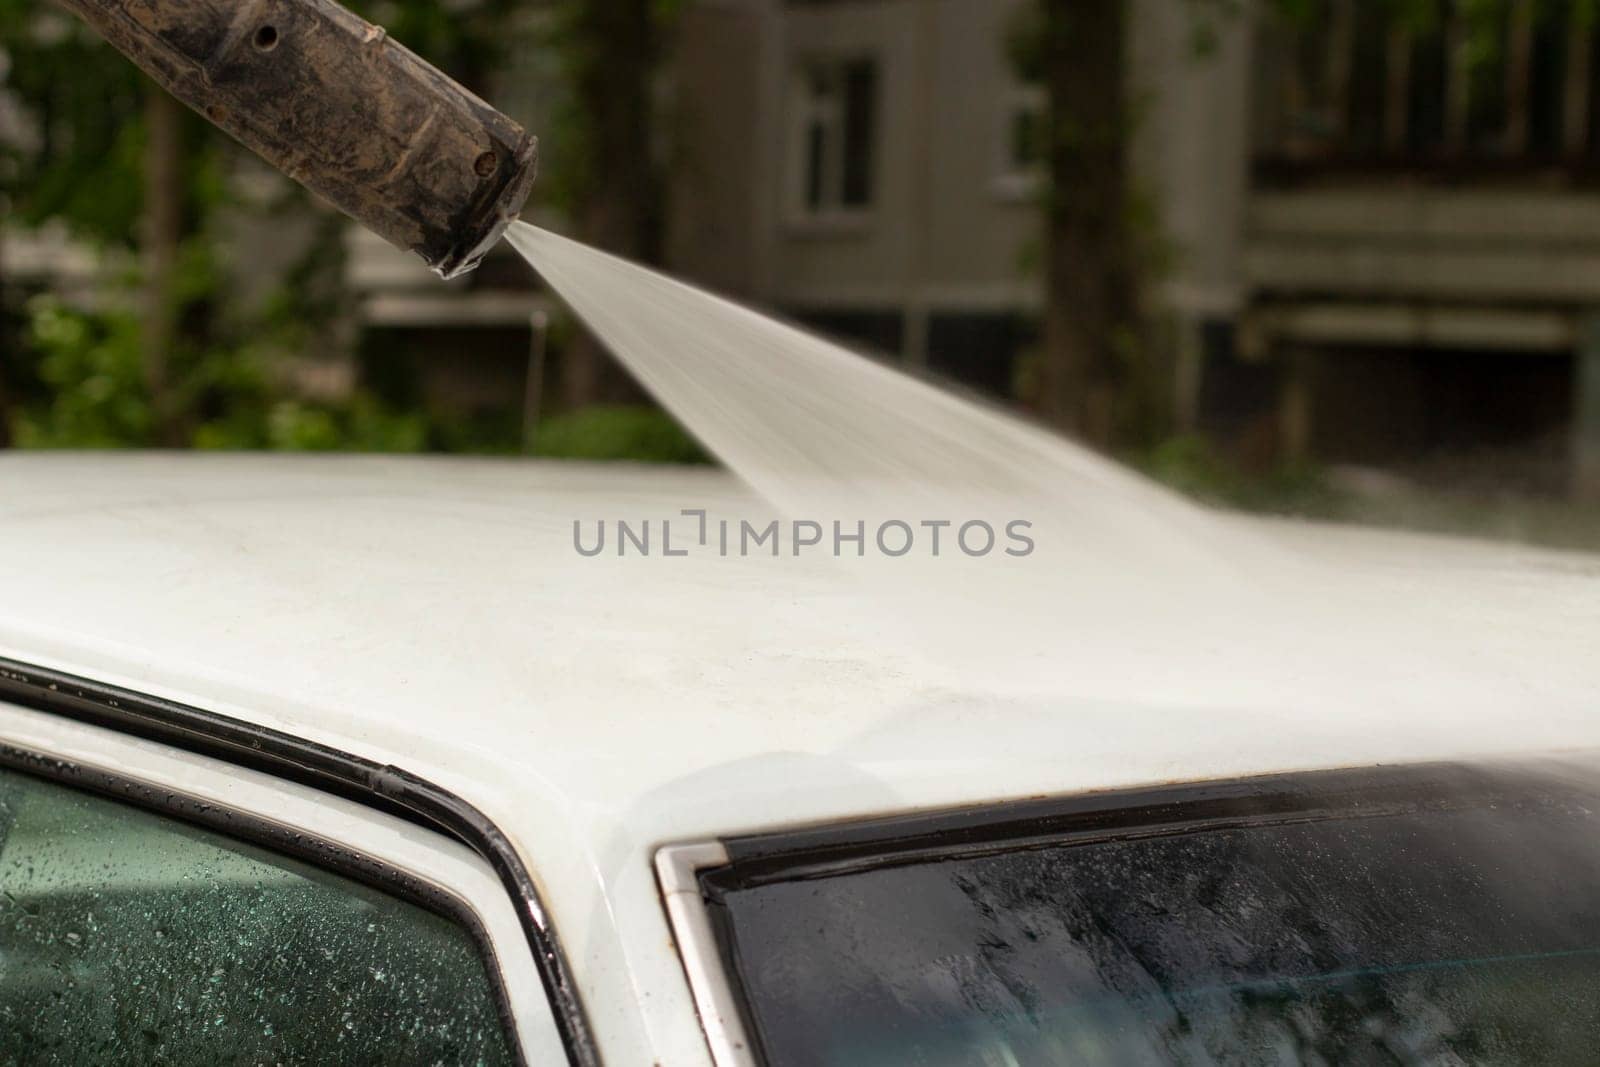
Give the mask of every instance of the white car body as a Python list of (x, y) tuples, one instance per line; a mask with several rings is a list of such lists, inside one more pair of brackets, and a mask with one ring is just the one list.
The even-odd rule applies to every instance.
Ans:
[[(1574, 554), (1278, 522), (1216, 519), (1241, 548), (1309, 561), (1325, 584), (1282, 586), (1213, 646), (1205, 607), (1131, 635), (1089, 613), (1056, 642), (1055, 692), (936, 663), (861, 607), (854, 572), (830, 559), (581, 557), (572, 548), (574, 519), (761, 511), (729, 475), (503, 461), (66, 455), (0, 456), (0, 658), (225, 716), (410, 773), (466, 801), (502, 832), (530, 874), (558, 939), (601, 1060), (615, 1064), (709, 1064), (712, 1057), (656, 877), (662, 847), (834, 821), (1018, 799), (1290, 771), (1591, 748), (1600, 745), (1600, 560)], [(49, 715), (6, 709), (0, 741), (87, 752), (99, 727), (51, 727)], [(257, 771), (232, 785), (206, 760), (190, 786), (224, 805)], [(145, 772), (184, 782), (182, 768), (159, 752)], [(283, 819), (306, 807), (300, 792)]]

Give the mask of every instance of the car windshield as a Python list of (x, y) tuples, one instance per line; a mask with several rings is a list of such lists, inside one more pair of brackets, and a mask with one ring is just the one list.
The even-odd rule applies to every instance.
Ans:
[(1471, 1062), (1544, 1064), (1589, 1062), (1600, 1043), (1600, 830), (1591, 794), (1532, 786), (1450, 798), (1120, 832), (986, 843), (739, 881), (705, 879), (758, 1044), (770, 1064), (1312, 1063)]

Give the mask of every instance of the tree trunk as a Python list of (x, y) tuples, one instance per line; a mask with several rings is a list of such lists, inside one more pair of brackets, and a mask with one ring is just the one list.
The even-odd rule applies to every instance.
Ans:
[[(654, 149), (655, 131), (654, 84), (662, 46), (654, 0), (577, 0), (569, 46), (577, 57), (572, 68), (576, 103), (587, 124), (587, 150), (576, 220), (584, 242), (646, 264), (659, 262), (662, 249), (664, 187)], [(589, 333), (579, 330), (563, 355), (562, 396), (568, 408), (634, 396), (638, 390)]]
[(177, 309), (174, 291), (176, 267), (183, 230), (184, 186), (182, 140), (183, 106), (159, 86), (146, 82), (146, 141), (144, 161), (142, 256), (144, 272), (142, 349), (144, 377), (152, 412), (155, 443), (169, 448), (181, 444), (181, 433), (170, 374), (169, 361), (177, 336)]
[(1109, 445), (1114, 435), (1122, 349), (1131, 344), (1135, 287), (1127, 203), (1129, 116), (1125, 88), (1126, 0), (1041, 0), (1045, 10), (1043, 56), (1050, 120), (1047, 164), (1050, 184), (1046, 231), (1046, 302), (1039, 400), (1044, 415), (1054, 423), (1096, 445)]
[(12, 403), (7, 384), (8, 367), (4, 353), (16, 351), (9, 334), (8, 305), (4, 271), (5, 267), (4, 244), (4, 216), (0, 216), (0, 449), (11, 446), (11, 431)]

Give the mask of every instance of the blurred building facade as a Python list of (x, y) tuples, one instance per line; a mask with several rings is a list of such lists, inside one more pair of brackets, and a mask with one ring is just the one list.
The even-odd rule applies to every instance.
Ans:
[[(1600, 151), (1600, 65), (1579, 5), (1507, 4), (1504, 24), (1476, 37), (1462, 15), (1410, 27), (1385, 21), (1387, 6), (1331, 0), (1315, 22), (1293, 26), (1215, 6), (1136, 0), (1129, 59), (1138, 111), (1135, 166), (1172, 257), (1153, 287), (1154, 307), (1173, 327), (1178, 418), (1246, 450), (1404, 469), (1419, 474), (1600, 493), (1600, 200), (1592, 186)], [(1018, 356), (1032, 341), (1040, 301), (1037, 148), (1044, 99), (1014, 75), (1004, 43), (1023, 0), (700, 0), (685, 13), (676, 86), (684, 162), (676, 175), (671, 266), (706, 283), (992, 392), (1007, 392)]]
[[(1322, 0), (1313, 21), (1292, 24), (1258, 13), (1270, 6), (1132, 0), (1129, 70), (1137, 111), (1133, 165), (1168, 256), (1148, 301), (1174, 365), (1174, 404), (1180, 428), (1200, 431), (1246, 458), (1296, 457), (1385, 469), (1443, 483), (1528, 487), (1600, 498), (1600, 61), (1586, 3), (1509, 0), (1488, 33), (1466, 21), (1473, 5), (1441, 3), (1431, 24), (1386, 21), (1394, 5)], [(683, 6), (663, 90), (672, 119), (667, 267), (674, 273), (996, 396), (1010, 396), (1042, 307), (1039, 155), (1046, 100), (1013, 71), (1006, 40), (1027, 0), (691, 0)], [(416, 260), (352, 230), (346, 274), (370, 348), (406, 368), (433, 400), (463, 411), (498, 409), (520, 418), (540, 404), (542, 325), (554, 307), (507, 249), (469, 278), (442, 285)], [(88, 294), (100, 266), (57, 234), (8, 235), (1, 252), (16, 283)], [(557, 72), (548, 55), (528, 47), (493, 88), (494, 101), (534, 130), (546, 130)], [(272, 234), (254, 234), (245, 266), (268, 259)]]
[(682, 30), (678, 99), (687, 165), (679, 169), (672, 197), (671, 262), (682, 271), (819, 327), (999, 393), (1009, 393), (1013, 354), (1030, 340), (1040, 289), (1026, 259), (1038, 244), (1037, 124), (1042, 120), (1042, 96), (1013, 77), (1003, 46), (1014, 4), (975, 2), (784, 3), (779, 0), (713, 0), (691, 7)]
[(1580, 4), (1509, 3), (1487, 35), (1460, 13), (1419, 28), (1387, 20), (1377, 4), (1332, 3), (1318, 23), (1298, 30), (1259, 25), (1252, 36), (1251, 175), (1240, 265), (1246, 300), (1235, 347), (1243, 360), (1268, 361), (1277, 368), (1285, 446), (1329, 458), (1381, 462), (1391, 457), (1458, 457), (1452, 479), (1480, 474), (1600, 495), (1600, 364), (1596, 364), (1595, 309), (1600, 307), (1600, 202), (1594, 183), (1600, 158), (1600, 94), (1593, 27)]

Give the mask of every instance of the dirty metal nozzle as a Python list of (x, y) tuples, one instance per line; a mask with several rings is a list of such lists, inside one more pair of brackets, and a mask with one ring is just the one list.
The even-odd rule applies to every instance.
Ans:
[(473, 269), (520, 212), (536, 175), (537, 141), (518, 125), (386, 35), (331, 0), (59, 0), (171, 92), (271, 163), (392, 243), (415, 252), (446, 279)]

